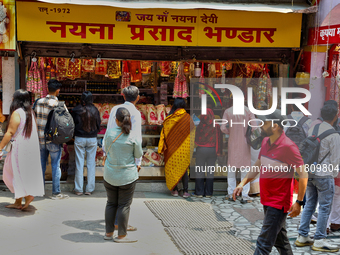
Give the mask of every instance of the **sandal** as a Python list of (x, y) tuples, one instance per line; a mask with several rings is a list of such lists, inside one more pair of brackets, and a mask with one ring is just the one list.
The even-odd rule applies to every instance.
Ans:
[(113, 240), (113, 235), (111, 236), (107, 236), (105, 233), (104, 238), (104, 240)]
[(244, 197), (246, 198), (242, 198), (240, 202), (243, 204), (245, 204), (253, 202), (253, 201), (254, 200), (249, 197)]
[(115, 242), (120, 243), (130, 243), (137, 242), (137, 240), (135, 239), (130, 239), (126, 236), (127, 237), (121, 238), (116, 237), (112, 240)]
[(235, 202), (232, 196), (230, 195), (229, 194), (226, 198), (226, 200), (230, 201), (231, 202)]
[(89, 196), (93, 194), (90, 192), (85, 192), (84, 194)]

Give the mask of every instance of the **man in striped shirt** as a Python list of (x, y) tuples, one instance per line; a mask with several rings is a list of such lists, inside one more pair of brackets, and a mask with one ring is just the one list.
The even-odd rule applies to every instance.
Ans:
[(45, 127), (47, 123), (47, 119), (50, 112), (52, 110), (58, 105), (58, 99), (57, 97), (59, 93), (61, 85), (57, 80), (50, 80), (48, 84), (48, 88), (49, 94), (44, 98), (38, 100), (34, 109), (37, 117), (38, 133), (40, 145), (41, 163), (42, 164), (43, 176), (45, 176), (46, 166), (48, 159), (49, 154), (51, 158), (52, 174), (52, 199), (61, 199), (68, 198), (68, 195), (61, 194), (60, 187), (60, 181), (61, 175), (60, 162), (62, 153), (60, 144), (55, 144), (51, 142), (45, 141), (44, 133)]

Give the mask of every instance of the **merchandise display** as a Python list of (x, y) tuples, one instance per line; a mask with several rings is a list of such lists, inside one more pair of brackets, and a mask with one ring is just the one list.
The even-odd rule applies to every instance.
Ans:
[[(189, 90), (193, 88), (192, 95), (199, 97), (203, 94), (212, 92), (211, 88), (216, 83), (224, 83), (236, 78), (236, 83), (245, 93), (248, 87), (253, 87), (253, 95), (254, 105), (270, 105), (270, 99), (272, 86), (271, 75), (275, 75), (273, 67), (265, 64), (229, 62), (200, 62), (196, 60), (188, 61), (161, 61), (157, 62), (149, 61), (104, 59), (99, 54), (96, 58), (75, 58), (73, 54), (68, 58), (37, 57), (33, 56), (27, 58), (26, 83), (27, 90), (32, 91), (32, 101), (37, 98), (46, 96), (48, 80), (57, 79), (62, 83), (59, 100), (64, 102), (70, 111), (80, 103), (81, 94), (85, 91), (93, 92), (94, 104), (99, 111), (101, 120), (101, 129), (98, 135), (98, 145), (96, 155), (96, 166), (102, 173), (103, 153), (102, 143), (106, 130), (112, 107), (125, 102), (121, 91), (131, 84), (137, 86), (140, 90), (140, 98), (136, 106), (141, 115), (142, 123), (142, 146), (144, 153), (142, 160), (142, 165), (146, 172), (154, 173), (151, 168), (156, 169), (164, 166), (164, 157), (157, 153), (163, 122), (169, 114), (176, 97), (186, 98), (186, 110), (195, 112), (196, 122), (199, 121), (199, 106), (194, 104), (197, 100), (193, 101)], [(228, 89), (217, 90), (222, 98), (222, 104), (215, 107), (220, 119), (224, 111), (232, 105), (232, 95)], [(63, 164), (74, 165), (74, 157), (69, 157), (69, 151), (73, 151), (73, 145), (65, 145), (63, 149)], [(225, 149), (223, 153), (219, 158), (219, 164), (223, 164), (227, 159), (228, 151)], [(200, 81), (196, 86), (190, 87), (190, 78), (196, 78)], [(227, 148), (228, 139), (224, 138), (224, 147)], [(195, 153), (192, 161), (195, 162)]]
[(163, 156), (157, 153), (150, 149), (147, 149), (146, 153), (144, 154), (143, 159), (146, 164), (152, 164), (156, 166), (160, 166), (164, 165), (163, 159), (164, 160)]

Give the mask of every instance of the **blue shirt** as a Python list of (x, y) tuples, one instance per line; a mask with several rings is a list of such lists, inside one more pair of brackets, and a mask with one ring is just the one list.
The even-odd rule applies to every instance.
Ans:
[[(110, 184), (114, 186), (123, 186), (132, 183), (138, 179), (138, 174), (137, 167), (135, 162), (135, 158), (142, 157), (143, 153), (140, 139), (133, 133), (128, 134), (123, 134), (112, 144), (113, 140), (121, 133), (121, 128), (119, 127), (108, 129), (104, 137), (105, 145), (105, 150), (107, 153), (107, 157), (105, 162), (104, 171), (104, 180)], [(111, 144), (112, 145), (109, 151), (108, 150)]]

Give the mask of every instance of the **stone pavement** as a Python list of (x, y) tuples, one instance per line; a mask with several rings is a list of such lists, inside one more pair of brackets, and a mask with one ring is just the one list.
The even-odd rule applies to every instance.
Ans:
[[(251, 241), (255, 244), (262, 226), (263, 216), (263, 207), (260, 202), (260, 198), (256, 197), (252, 203), (245, 204), (241, 204), (239, 200), (232, 202), (225, 200), (223, 196), (218, 196), (210, 198), (191, 198), (194, 202), (202, 201), (200, 202), (211, 203), (214, 209), (228, 220), (234, 223), (232, 229), (236, 232), (235, 236)], [(340, 251), (336, 253), (325, 253), (313, 251), (310, 246), (301, 248), (294, 245), (294, 243), (298, 234), (298, 229), (301, 217), (301, 216), (294, 218), (287, 218), (287, 231), (294, 255), (325, 254), (340, 254)], [(327, 240), (340, 247), (340, 232), (331, 232)], [(310, 235), (313, 236), (317, 227), (313, 224), (310, 230)], [(271, 254), (279, 254), (274, 247)]]
[[(70, 254), (75, 255), (80, 254), (84, 255), (101, 253), (106, 254), (121, 254), (128, 255), (132, 254), (145, 255), (167, 254), (172, 255), (181, 254), (164, 230), (161, 223), (144, 204), (144, 200), (165, 199), (184, 199), (172, 197), (167, 193), (136, 192), (131, 209), (129, 224), (138, 227), (138, 231), (128, 233), (131, 237), (139, 239), (137, 243), (129, 244), (119, 244), (103, 240), (103, 236), (105, 232), (104, 213), (106, 198), (106, 192), (96, 192), (91, 196), (77, 196), (69, 192), (65, 192), (71, 197), (65, 200), (55, 201), (46, 197), (35, 199), (27, 212), (22, 212), (18, 210), (5, 208), (6, 204), (14, 202), (11, 192), (2, 190), (0, 194), (0, 254), (8, 255), (31, 254), (53, 255)], [(239, 201), (231, 202), (224, 200), (224, 196), (215, 196), (211, 198), (189, 198), (189, 201), (209, 203), (213, 208), (228, 220), (232, 222), (237, 237), (249, 240), (255, 244), (258, 235), (262, 226), (263, 210), (258, 197), (253, 203), (242, 205)], [(295, 247), (294, 242), (297, 235), (297, 230), (299, 222), (299, 217), (287, 220), (288, 231), (294, 254), (323, 254), (319, 252), (313, 252), (310, 247), (299, 248)], [(329, 235), (331, 242), (340, 245), (340, 232)], [(311, 225), (311, 234), (315, 233), (315, 226)], [(274, 247), (272, 254), (278, 254)], [(51, 191), (46, 191), (48, 195)]]

